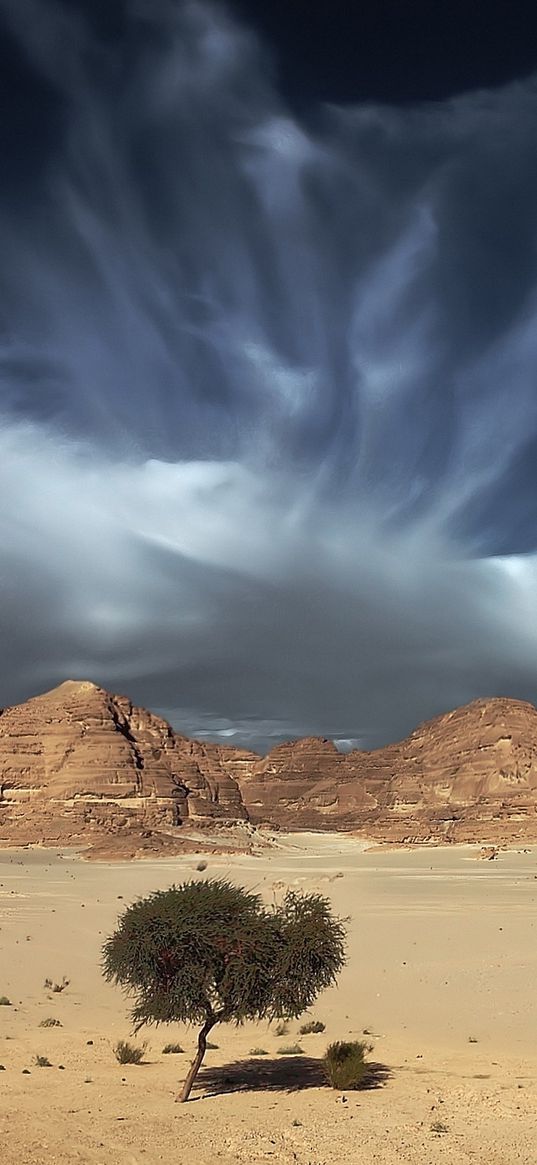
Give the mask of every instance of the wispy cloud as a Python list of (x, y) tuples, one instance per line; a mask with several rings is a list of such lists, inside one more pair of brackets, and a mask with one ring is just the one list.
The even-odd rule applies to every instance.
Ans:
[(409, 111), (374, 107), (318, 110), (315, 132), (294, 120), (274, 91), (264, 49), (218, 9), (201, 3), (134, 3), (121, 41), (104, 41), (70, 8), (43, 0), (0, 0), (0, 12), (62, 107), (31, 180), (9, 182), (0, 213), (4, 329), (0, 356), (1, 426), (0, 443), (0, 627), (4, 651), (0, 700), (10, 702), (71, 675), (91, 677), (166, 712), (181, 729), (264, 746), (283, 736), (314, 732), (376, 745), (401, 734), (422, 718), (485, 693), (537, 697), (536, 461), (537, 163), (534, 146), (537, 94), (535, 81)]

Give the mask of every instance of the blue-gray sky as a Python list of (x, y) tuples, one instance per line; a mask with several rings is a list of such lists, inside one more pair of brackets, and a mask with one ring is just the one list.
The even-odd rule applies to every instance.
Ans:
[(338, 74), (336, 46), (318, 39), (293, 78), (293, 40), (282, 25), (245, 25), (245, 7), (178, 0), (140, 0), (108, 6), (29, 0), (0, 0), (4, 59), (2, 116), (4, 178), (0, 195), (1, 298), (0, 369), (0, 703), (11, 703), (70, 677), (92, 679), (166, 714), (183, 731), (263, 748), (290, 736), (316, 733), (373, 747), (406, 733), (421, 719), (483, 695), (537, 696), (537, 81), (528, 58), (507, 53), (503, 75), (491, 56), (466, 54), (448, 76), (424, 68), (420, 91), (411, 64), (386, 90), (381, 38), (374, 51), (356, 39), (356, 89), (350, 32)]

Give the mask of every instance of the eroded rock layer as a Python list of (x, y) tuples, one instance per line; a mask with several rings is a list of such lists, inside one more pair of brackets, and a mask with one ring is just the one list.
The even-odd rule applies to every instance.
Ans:
[(402, 742), (370, 752), (357, 750), (341, 756), (330, 741), (309, 739), (282, 746), (254, 764), (250, 775), (240, 781), (243, 800), (251, 822), (269, 822), (284, 828), (358, 829), (380, 840), (407, 842), (422, 840), (495, 841), (521, 837), (537, 840), (537, 709), (529, 703), (507, 699), (479, 700), (421, 725)]
[(129, 831), (160, 839), (154, 848), (188, 835), (188, 828), (206, 829), (240, 822), (286, 829), (356, 830), (379, 840), (398, 842), (453, 840), (491, 842), (537, 839), (537, 710), (529, 703), (506, 699), (479, 700), (420, 726), (404, 741), (379, 750), (339, 753), (332, 742), (312, 737), (282, 745), (263, 758), (251, 752), (191, 740), (173, 731), (165, 720), (89, 682), (66, 681), (56, 689), (0, 713), (0, 842), (66, 842), (105, 836), (122, 840)]
[(89, 682), (67, 681), (52, 691), (4, 711), (0, 716), (0, 836), (4, 840), (11, 835), (31, 835), (31, 840), (49, 840), (83, 836), (93, 829), (117, 832), (126, 829), (174, 829), (187, 821), (201, 827), (218, 821), (245, 821), (246, 815), (237, 783), (220, 760), (220, 747), (190, 740), (174, 732), (165, 720)]

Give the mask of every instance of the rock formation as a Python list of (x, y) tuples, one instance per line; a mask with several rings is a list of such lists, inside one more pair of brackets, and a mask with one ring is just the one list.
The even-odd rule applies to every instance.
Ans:
[(329, 741), (305, 740), (276, 749), (253, 765), (251, 775), (240, 780), (241, 793), (251, 822), (267, 821), (282, 827), (360, 830), (368, 836), (398, 843), (422, 840), (444, 840), (496, 842), (520, 837), (537, 840), (537, 709), (529, 703), (508, 699), (479, 700), (422, 724), (402, 742), (370, 752), (357, 750), (342, 756)]
[(128, 852), (124, 837), (149, 838), (146, 848), (159, 850), (168, 845), (177, 847), (193, 828), (206, 831), (236, 823), (266, 824), (281, 829), (353, 830), (379, 840), (397, 842), (454, 840), (495, 844), (511, 840), (537, 840), (537, 710), (529, 703), (506, 699), (479, 700), (420, 726), (405, 741), (370, 752), (356, 750), (344, 756), (329, 740), (310, 738), (281, 745), (263, 758), (251, 752), (191, 740), (173, 731), (165, 720), (89, 682), (68, 681), (52, 691), (0, 712), (0, 842), (5, 844), (25, 842), (102, 844), (103, 837), (112, 840), (118, 852)]
[(0, 716), (0, 840), (19, 839), (51, 841), (88, 837), (97, 831), (114, 834), (129, 829), (148, 831), (172, 829), (187, 821), (201, 828), (217, 821), (241, 821), (247, 819), (237, 783), (228, 772), (242, 763), (240, 751), (226, 769), (219, 756), (227, 750), (188, 739), (174, 732), (165, 720), (89, 682), (67, 681), (52, 691), (4, 711)]

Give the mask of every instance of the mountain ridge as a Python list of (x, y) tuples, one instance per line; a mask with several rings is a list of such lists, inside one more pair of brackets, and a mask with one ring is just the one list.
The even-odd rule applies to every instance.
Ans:
[(264, 757), (245, 749), (192, 739), (175, 731), (163, 718), (87, 680), (67, 680), (51, 690), (0, 711), (0, 844), (100, 844), (106, 838), (109, 850), (141, 849), (183, 848), (189, 828), (208, 839), (261, 826), (287, 830), (315, 829), (349, 831), (391, 843), (470, 841), (493, 843), (516, 840), (537, 840), (537, 709), (528, 702), (502, 697), (479, 699), (420, 724), (403, 740), (375, 750), (338, 751), (333, 741), (315, 736), (279, 744)]

